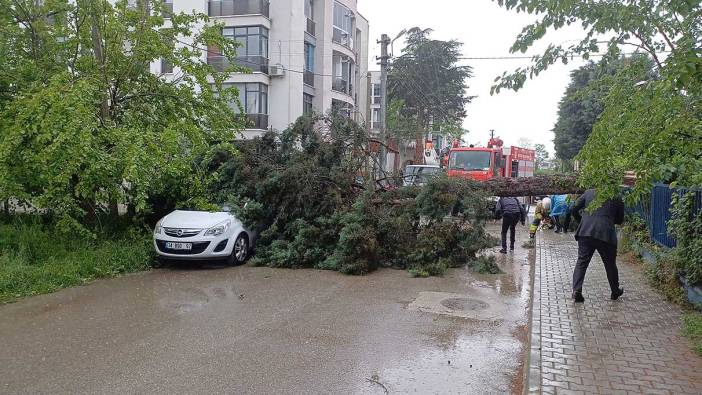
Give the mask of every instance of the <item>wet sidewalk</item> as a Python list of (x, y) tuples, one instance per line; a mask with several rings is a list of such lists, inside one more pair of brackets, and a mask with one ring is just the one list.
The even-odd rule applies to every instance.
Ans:
[(697, 394), (702, 393), (702, 359), (691, 351), (690, 343), (680, 335), (681, 309), (669, 303), (646, 283), (645, 274), (641, 266), (618, 261), (621, 285), (625, 288), (625, 295), (618, 301), (609, 300), (610, 292), (602, 262), (596, 253), (589, 267), (583, 291), (586, 302), (577, 306), (571, 299), (571, 279), (577, 256), (577, 244), (572, 236), (544, 232), (538, 234), (532, 319), (531, 349), (528, 378), (528, 392), (551, 394), (592, 393), (641, 394)]

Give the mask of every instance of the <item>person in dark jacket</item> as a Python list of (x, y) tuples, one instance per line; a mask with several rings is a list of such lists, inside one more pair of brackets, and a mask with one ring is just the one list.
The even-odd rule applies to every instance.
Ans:
[(524, 208), (517, 198), (513, 197), (500, 197), (497, 203), (495, 211), (497, 218), (503, 218), (501, 234), (502, 249), (499, 251), (505, 255), (507, 252), (507, 243), (506, 238), (508, 229), (510, 232), (510, 250), (514, 251), (516, 224), (520, 221), (524, 226), (526, 218), (526, 213)]
[(575, 203), (572, 210), (573, 215), (580, 223), (575, 233), (575, 237), (578, 242), (578, 257), (573, 276), (573, 298), (577, 304), (584, 302), (582, 290), (585, 275), (594, 252), (598, 252), (604, 264), (611, 291), (611, 299), (616, 301), (625, 291), (619, 285), (618, 269), (616, 264), (617, 246), (617, 237), (614, 225), (622, 224), (624, 219), (624, 206), (622, 200), (618, 198), (608, 200), (595, 210), (590, 212), (587, 208), (596, 197), (596, 191), (592, 189), (585, 192)]

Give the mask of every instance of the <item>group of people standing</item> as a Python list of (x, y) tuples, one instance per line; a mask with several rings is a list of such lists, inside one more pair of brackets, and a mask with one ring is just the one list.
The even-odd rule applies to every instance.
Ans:
[[(572, 215), (579, 223), (574, 235), (578, 245), (578, 256), (573, 275), (573, 300), (577, 303), (584, 303), (582, 290), (586, 271), (595, 252), (599, 254), (603, 262), (610, 287), (612, 300), (618, 299), (624, 292), (619, 283), (618, 269), (616, 264), (617, 248), (617, 238), (615, 226), (624, 223), (624, 204), (620, 198), (609, 199), (593, 210), (586, 209), (596, 198), (596, 191), (591, 189), (580, 196), (574, 195), (553, 195), (537, 201), (534, 218), (529, 230), (530, 238), (534, 239), (538, 229), (545, 224), (551, 228), (556, 228), (556, 233), (568, 232)], [(515, 226), (519, 222), (525, 225), (528, 212), (518, 199), (513, 197), (500, 197), (496, 205), (496, 218), (503, 218), (501, 236), (502, 248), (500, 253), (507, 254), (507, 232), (510, 231), (510, 250), (514, 250), (515, 238)]]

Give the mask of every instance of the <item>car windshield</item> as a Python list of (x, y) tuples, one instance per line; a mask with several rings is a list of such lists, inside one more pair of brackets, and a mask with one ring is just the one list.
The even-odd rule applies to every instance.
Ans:
[(449, 169), (454, 170), (459, 170), (470, 171), (481, 170), (481, 171), (490, 169), (490, 164), (491, 156), (490, 152), (482, 151), (458, 151), (451, 153), (449, 163)]
[(429, 177), (437, 174), (441, 170), (437, 167), (423, 166), (408, 166), (405, 171), (406, 182), (415, 184), (419, 184), (426, 183)]

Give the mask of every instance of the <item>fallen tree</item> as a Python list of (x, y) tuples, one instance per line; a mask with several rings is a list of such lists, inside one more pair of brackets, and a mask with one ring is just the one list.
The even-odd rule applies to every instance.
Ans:
[(493, 258), (479, 257), (480, 251), (495, 245), (495, 239), (486, 233), (484, 224), (491, 216), (488, 208), (489, 196), (475, 185), (475, 181), (437, 177), (421, 188), (414, 187), (378, 190), (367, 172), (370, 155), (367, 132), (346, 117), (303, 117), (282, 133), (269, 132), (257, 140), (237, 143), (237, 155), (224, 153), (209, 167), (219, 176), (219, 182), (211, 192), (217, 201), (228, 201), (239, 218), (250, 227), (258, 228), (260, 235), (253, 263), (271, 267), (328, 269), (350, 274), (365, 274), (379, 267), (390, 267), (408, 270), (414, 276), (439, 275), (448, 268), (468, 265), (482, 272), (499, 272)]
[(488, 193), (495, 196), (510, 197), (573, 194), (578, 194), (582, 193), (586, 190), (579, 186), (575, 175), (550, 175), (543, 176), (516, 178), (496, 178), (477, 184)]

